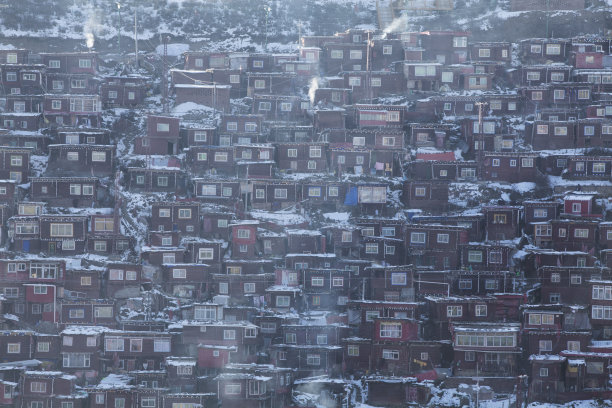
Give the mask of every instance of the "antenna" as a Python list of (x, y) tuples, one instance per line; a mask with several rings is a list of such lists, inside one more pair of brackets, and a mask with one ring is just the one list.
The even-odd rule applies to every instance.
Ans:
[(162, 65), (163, 63), (162, 72), (162, 96), (163, 112), (167, 114), (169, 110), (168, 101), (168, 89), (167, 82), (168, 60), (168, 35), (162, 35), (163, 47), (163, 54)]
[(135, 3), (134, 12), (134, 28), (135, 48), (135, 64), (136, 68), (139, 68), (139, 62), (138, 47), (137, 22), (137, 7)]

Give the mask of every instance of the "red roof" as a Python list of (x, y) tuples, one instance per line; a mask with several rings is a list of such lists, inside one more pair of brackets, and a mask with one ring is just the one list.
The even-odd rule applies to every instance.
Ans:
[(441, 152), (439, 153), (417, 153), (416, 155), (416, 159), (418, 160), (433, 161), (456, 161), (454, 152)]

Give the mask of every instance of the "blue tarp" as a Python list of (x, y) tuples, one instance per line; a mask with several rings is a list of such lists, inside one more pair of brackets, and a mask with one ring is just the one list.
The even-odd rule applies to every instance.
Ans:
[(354, 206), (358, 204), (358, 191), (357, 187), (353, 186), (354, 187), (351, 187), (347, 193), (344, 203), (344, 205), (350, 206)]

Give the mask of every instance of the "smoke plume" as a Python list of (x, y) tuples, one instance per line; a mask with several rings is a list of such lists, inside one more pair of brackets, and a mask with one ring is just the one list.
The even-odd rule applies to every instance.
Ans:
[(399, 17), (394, 19), (391, 24), (384, 29), (384, 34), (392, 33), (405, 30), (407, 26), (408, 22), (408, 17), (404, 14), (403, 14)]
[(102, 27), (100, 20), (99, 11), (90, 6), (84, 11), (87, 18), (83, 25), (83, 32), (86, 42), (86, 44), (89, 49), (93, 48), (95, 40), (95, 35), (99, 33)]
[(309, 87), (309, 91), (308, 93), (311, 104), (312, 105), (314, 105), (316, 91), (319, 87), (320, 78), (319, 77), (315, 77), (310, 80)]

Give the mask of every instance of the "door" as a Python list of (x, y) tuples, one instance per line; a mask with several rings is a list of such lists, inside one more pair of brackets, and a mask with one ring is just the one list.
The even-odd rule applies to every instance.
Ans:
[(54, 254), (56, 251), (56, 243), (54, 242), (49, 242), (49, 252), (50, 254)]
[(29, 252), (30, 250), (30, 240), (24, 240), (23, 243), (23, 251), (25, 252)]

